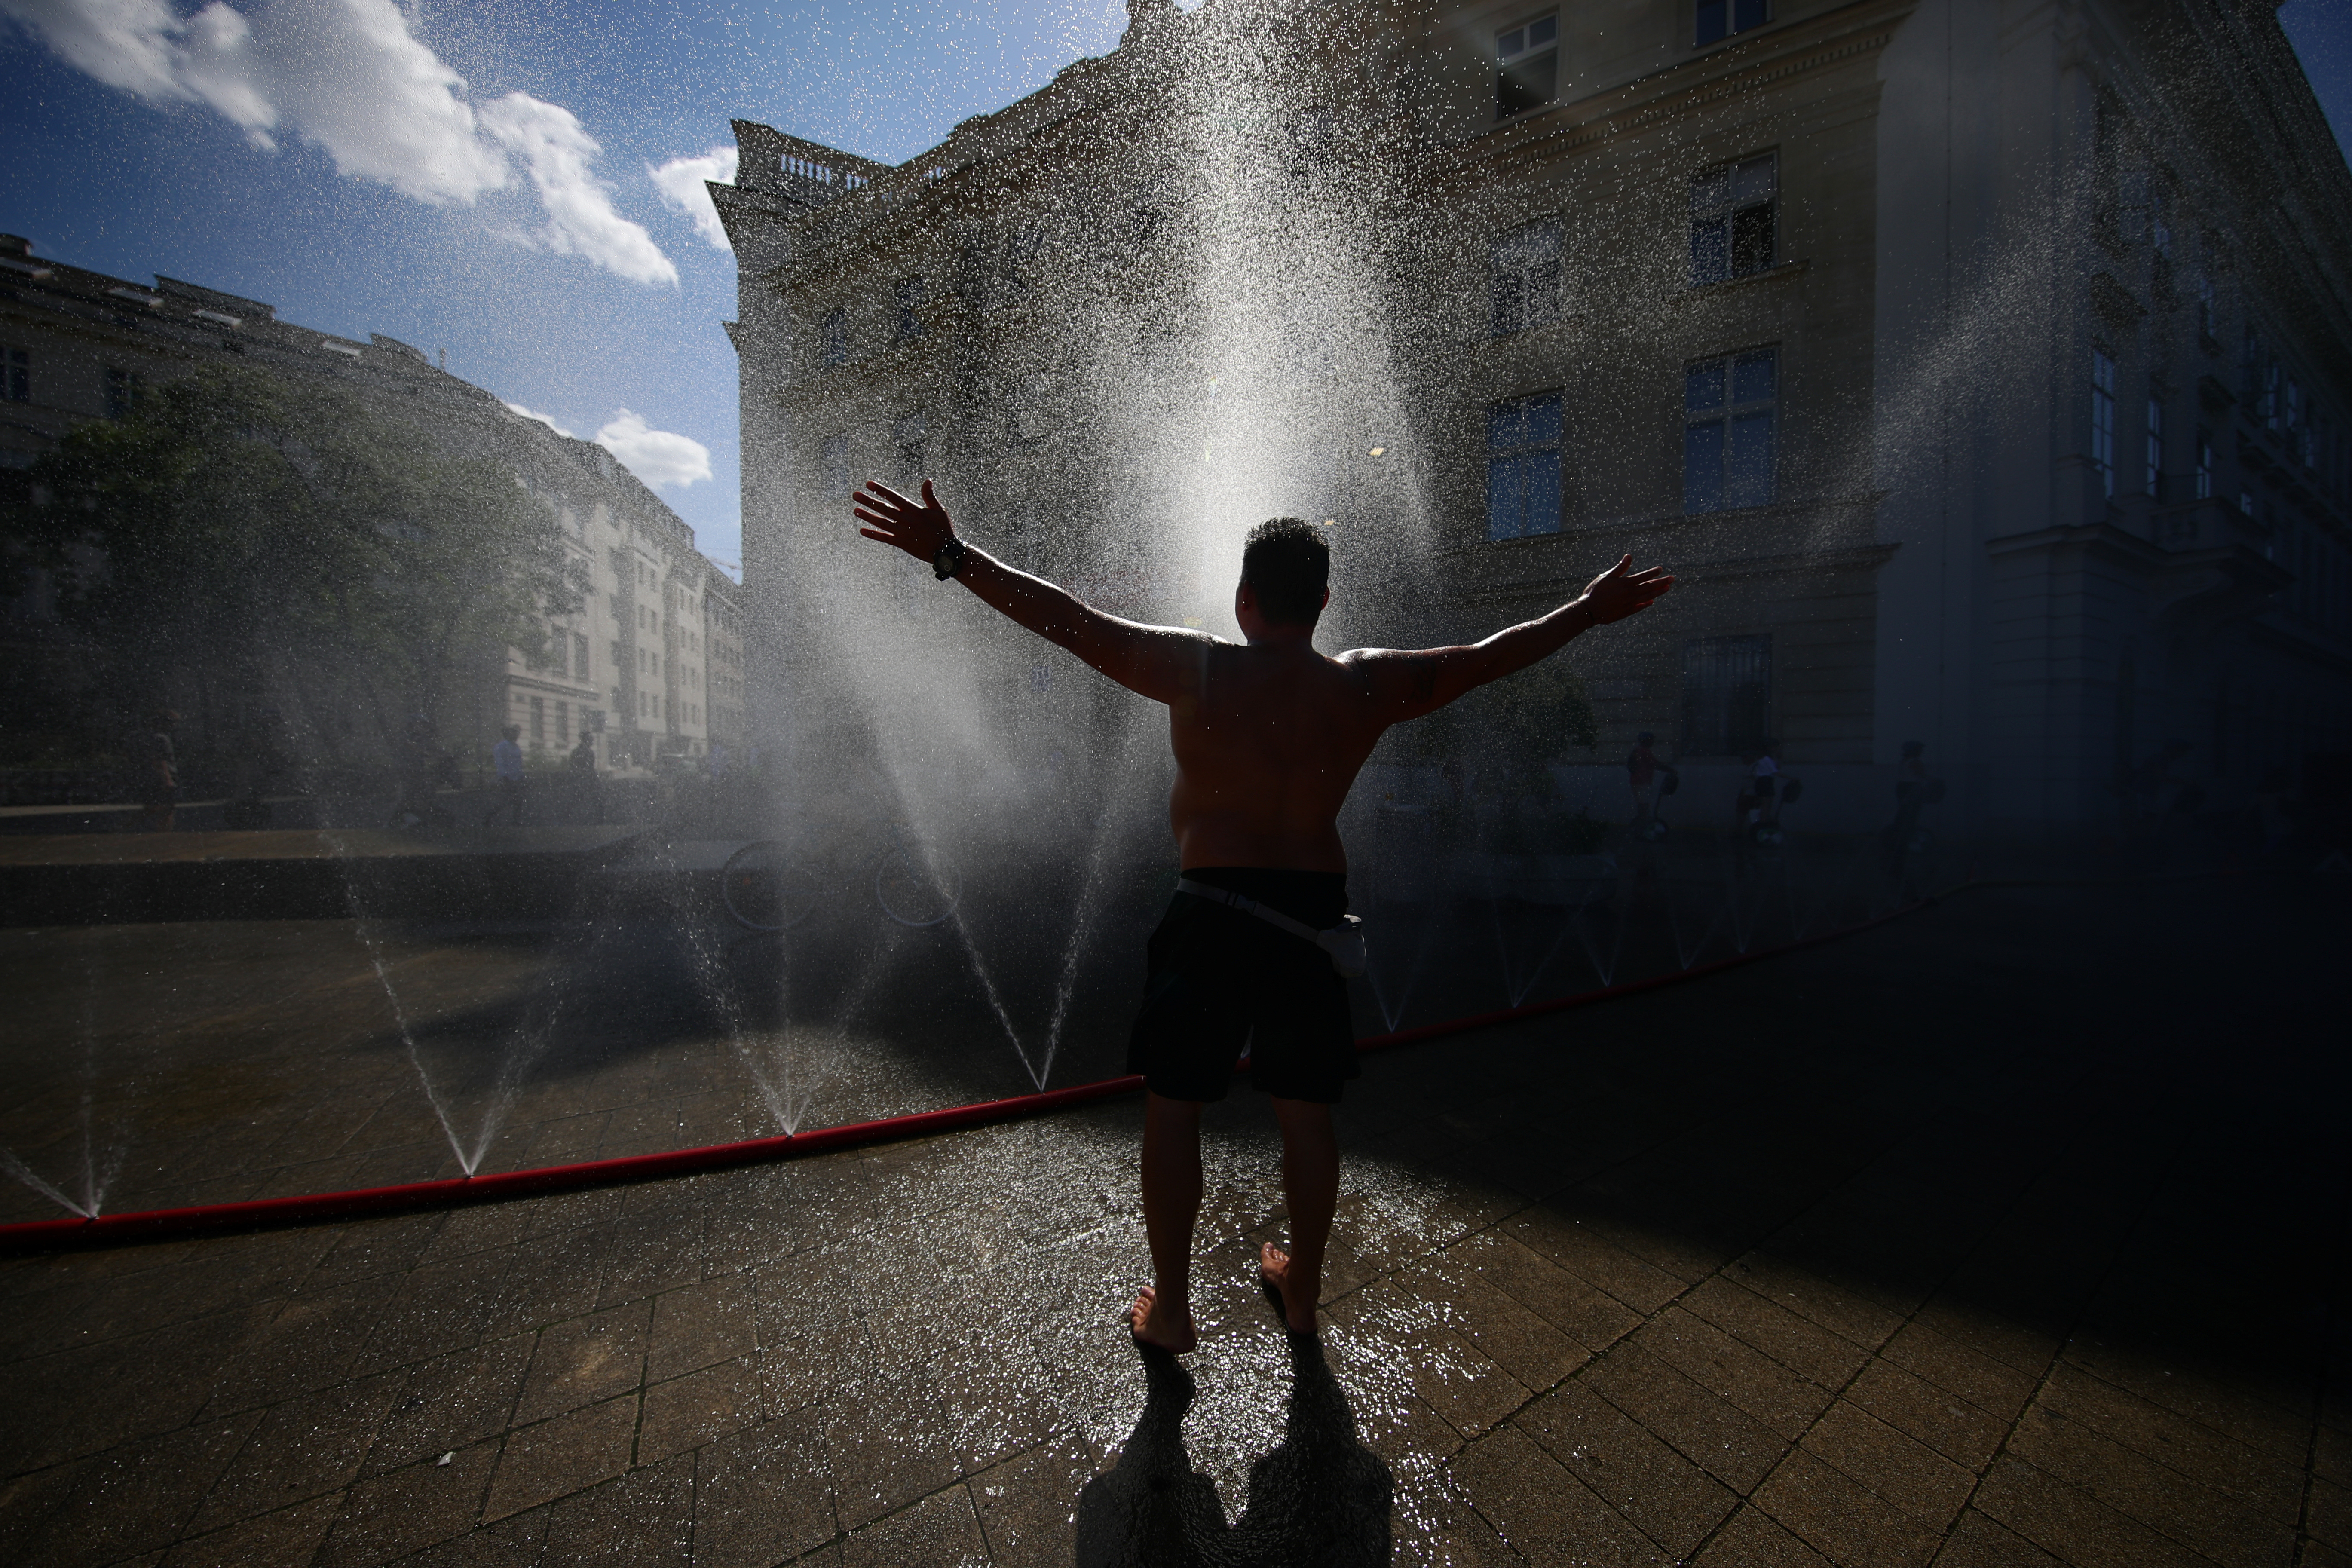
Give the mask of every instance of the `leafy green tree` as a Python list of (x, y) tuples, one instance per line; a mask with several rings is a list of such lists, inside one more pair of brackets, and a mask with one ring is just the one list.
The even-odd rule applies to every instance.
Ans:
[(420, 722), (438, 734), (478, 683), (500, 673), (506, 646), (542, 656), (545, 616), (576, 611), (583, 584), (572, 580), (550, 515), (493, 457), (454, 451), (422, 427), (376, 413), (337, 389), (289, 382), (244, 367), (210, 368), (151, 392), (131, 418), (83, 426), (38, 460), (10, 530), (25, 559), (52, 574), (58, 613), (99, 654), (99, 681), (124, 720), (158, 700), (227, 709), (258, 700), (292, 703), (316, 763), (349, 762), (344, 720), (356, 710), (386, 752), (401, 750)]

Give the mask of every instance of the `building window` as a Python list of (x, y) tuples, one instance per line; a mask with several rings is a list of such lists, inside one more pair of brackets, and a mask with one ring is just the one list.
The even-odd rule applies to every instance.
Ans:
[(898, 281), (895, 289), (897, 312), (895, 338), (901, 342), (921, 337), (925, 331), (919, 313), (925, 296), (924, 279), (919, 275)]
[(556, 630), (551, 634), (548, 641), (552, 672), (559, 676), (568, 678), (570, 674), (569, 663), (570, 639), (567, 631)]
[(909, 480), (919, 479), (924, 474), (928, 427), (927, 416), (919, 412), (896, 420), (893, 426), (892, 440), (900, 477)]
[(1696, 42), (1697, 47), (1706, 47), (1733, 34), (1744, 32), (1765, 24), (1772, 18), (1769, 0), (1698, 0), (1696, 8)]
[(2202, 273), (2199, 277), (2197, 288), (2197, 313), (2199, 330), (2201, 341), (2209, 345), (2218, 343), (2218, 302), (2216, 287), (2210, 273)]
[(1561, 311), (1561, 226), (1557, 219), (1548, 219), (1518, 227), (1496, 241), (1490, 251), (1490, 286), (1493, 330), (1496, 335), (1505, 335), (1558, 320)]
[(558, 742), (568, 747), (572, 741), (571, 728), (571, 706), (567, 700), (558, 700), (554, 704)]
[(825, 437), (822, 443), (820, 459), (820, 480), (824, 496), (828, 499), (844, 500), (851, 494), (847, 437), (845, 433)]
[(583, 634), (575, 634), (572, 639), (574, 654), (574, 677), (583, 681), (590, 679), (592, 676), (589, 640)]
[(533, 696), (529, 699), (530, 741), (535, 748), (542, 745), (546, 737), (546, 718), (544, 700), (538, 696)]
[(2146, 446), (2146, 492), (2152, 500), (2160, 500), (2165, 452), (2164, 440), (2164, 405), (2152, 395), (2147, 403)]
[(1776, 499), (1777, 350), (1764, 349), (1696, 363), (1685, 368), (1684, 504), (1686, 514), (1769, 505)]
[(2195, 478), (2195, 499), (2200, 500), (2210, 499), (2214, 493), (2214, 460), (2210, 431), (2201, 427), (2197, 431), (2197, 465)]
[(1487, 427), (1488, 540), (1498, 541), (1559, 532), (1560, 522), (1560, 472), (1561, 397), (1556, 390), (1491, 405)]
[(1776, 235), (1777, 154), (1766, 153), (1693, 175), (1690, 187), (1690, 285), (1696, 287), (1767, 270), (1775, 264)]
[(1682, 752), (1686, 755), (1742, 755), (1762, 751), (1769, 738), (1772, 639), (1767, 635), (1696, 638), (1685, 643)]
[(29, 402), (29, 354), (26, 349), (9, 347), (0, 353), (0, 401)]
[(2242, 516), (2251, 519), (2255, 515), (2255, 501), (2252, 492), (2249, 489), (2242, 489), (2239, 500), (2239, 509)]
[(135, 374), (115, 367), (108, 367), (104, 372), (105, 393), (105, 416), (112, 421), (129, 418), (137, 411), (143, 391), (143, 380)]
[(844, 364), (848, 358), (845, 310), (836, 308), (823, 317), (820, 331), (820, 352), (822, 363), (827, 367)]
[(2104, 496), (2111, 499), (2115, 495), (2116, 461), (2116, 437), (2115, 363), (2103, 350), (2093, 349), (2091, 410), (2091, 457), (2101, 478)]
[(1499, 121), (1553, 101), (1557, 92), (1559, 49), (1559, 19), (1556, 11), (1497, 33), (1496, 117)]

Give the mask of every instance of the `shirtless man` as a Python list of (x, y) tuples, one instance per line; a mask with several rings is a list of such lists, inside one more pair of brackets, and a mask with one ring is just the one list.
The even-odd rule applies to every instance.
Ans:
[[(1331, 658), (1311, 647), (1315, 624), (1328, 600), (1328, 548), (1321, 531), (1298, 519), (1275, 519), (1249, 534), (1234, 609), (1245, 643), (1235, 645), (1198, 631), (1136, 624), (1092, 608), (1057, 586), (1008, 566), (959, 538), (927, 479), (919, 501), (871, 481), (854, 502), (862, 536), (893, 545), (961, 582), (988, 605), (1138, 694), (1168, 706), (1178, 773), (1169, 809), (1185, 879), (1261, 903), (1318, 931), (1339, 926), (1346, 908), (1346, 858), (1335, 821), (1354, 779), (1384, 731), (1549, 656), (1583, 631), (1644, 609), (1675, 582), (1661, 567), (1637, 572), (1624, 557), (1566, 606), (1471, 646), (1419, 650), (1359, 649)], [(1323, 948), (1218, 900), (1180, 890), (1150, 942), (1146, 998), (1130, 1040), (1129, 1069), (1145, 1075), (1148, 1094), (1140, 1181), (1155, 1280), (1134, 1302), (1129, 1321), (1138, 1340), (1174, 1352), (1192, 1350), (1197, 1339), (1190, 1304), (1190, 1247), (1202, 1189), (1198, 1132), (1202, 1101), (1221, 1099), (1245, 1041), (1254, 1086), (1271, 1095), (1283, 1138), (1290, 1251), (1265, 1245), (1260, 1266), (1293, 1333), (1314, 1333), (1321, 1269), (1338, 1194), (1339, 1154), (1329, 1110), (1358, 1069), (1345, 985)]]

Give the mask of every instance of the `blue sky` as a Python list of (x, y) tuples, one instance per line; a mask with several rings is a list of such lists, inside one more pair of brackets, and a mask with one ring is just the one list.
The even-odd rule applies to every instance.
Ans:
[[(732, 146), (728, 120), (740, 116), (892, 163), (935, 143), (958, 121), (1024, 96), (1074, 59), (1109, 51), (1126, 23), (1122, 0), (836, 0), (833, 3), (601, 5), (574, 0), (0, 0), (0, 63), (12, 87), (0, 100), (0, 228), (31, 237), (39, 254), (138, 279), (159, 272), (274, 303), (284, 319), (358, 338), (377, 331), (448, 355), (449, 370), (585, 437), (603, 432), (696, 530), (706, 552), (730, 564), (740, 558), (735, 361), (719, 323), (734, 316), (734, 265), (652, 176), (659, 166)], [(2341, 140), (2352, 126), (2352, 6), (2342, 0), (2290, 0), (2280, 11)], [(668, 184), (683, 190), (698, 170), (678, 168)]]

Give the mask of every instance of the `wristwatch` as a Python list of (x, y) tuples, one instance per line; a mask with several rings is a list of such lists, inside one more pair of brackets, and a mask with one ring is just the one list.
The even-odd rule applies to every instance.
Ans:
[(943, 581), (956, 576), (964, 563), (968, 553), (966, 547), (951, 534), (934, 554), (931, 562), (937, 580)]

